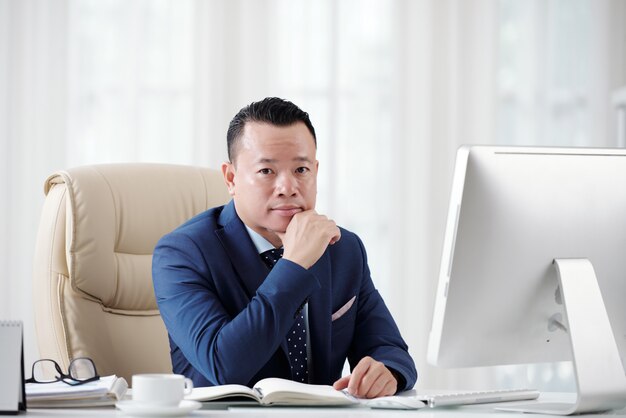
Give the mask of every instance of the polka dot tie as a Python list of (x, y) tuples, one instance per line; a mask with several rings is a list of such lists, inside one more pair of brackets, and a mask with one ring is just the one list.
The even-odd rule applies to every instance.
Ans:
[[(287, 340), (288, 353), (291, 366), (292, 380), (304, 383), (308, 383), (308, 369), (307, 364), (308, 358), (307, 354), (306, 331), (304, 320), (304, 316), (300, 310), (293, 325), (286, 336)], [(283, 255), (283, 249), (272, 249), (261, 254), (264, 262), (271, 269)]]

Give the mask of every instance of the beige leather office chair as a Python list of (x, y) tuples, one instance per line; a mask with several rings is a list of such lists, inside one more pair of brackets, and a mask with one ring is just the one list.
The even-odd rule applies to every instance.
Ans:
[(44, 183), (46, 197), (38, 233), (34, 266), (34, 297), (36, 330), (41, 358), (53, 358), (66, 370), (71, 359), (86, 356), (93, 359), (100, 375), (116, 374), (130, 380), (132, 374), (144, 372), (171, 372), (167, 334), (156, 304), (151, 277), (152, 252), (159, 238), (196, 214), (228, 201), (229, 196), (219, 171), (195, 167), (158, 164), (132, 163), (84, 166), (53, 174)]

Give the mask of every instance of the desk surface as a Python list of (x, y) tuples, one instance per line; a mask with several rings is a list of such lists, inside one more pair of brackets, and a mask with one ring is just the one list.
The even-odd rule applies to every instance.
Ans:
[[(494, 406), (502, 406), (506, 404), (500, 403), (444, 408), (425, 408), (411, 411), (399, 410), (388, 410), (361, 408), (357, 408), (269, 407), (239, 407), (226, 409), (202, 409), (195, 411), (187, 416), (191, 418), (204, 416), (219, 417), (272, 418), (276, 417), (283, 418), (295, 416), (299, 418), (310, 418), (322, 416), (332, 418), (410, 417), (417, 416), (424, 418), (432, 417), (437, 418), (458, 418), (464, 416), (478, 417), (487, 414), (494, 418), (513, 418), (517, 415), (522, 418), (556, 417), (552, 415), (525, 414), (510, 412), (503, 412), (494, 410)], [(35, 417), (45, 418), (54, 417), (80, 417), (89, 418), (124, 417), (129, 416), (112, 407), (108, 408), (83, 408), (61, 409), (29, 409), (25, 415)], [(541, 395), (540, 400), (547, 401), (563, 401), (570, 398), (567, 394), (546, 393)], [(603, 414), (578, 415), (575, 417), (599, 417), (603, 416), (622, 417), (626, 418), (626, 408), (619, 411), (613, 411)]]

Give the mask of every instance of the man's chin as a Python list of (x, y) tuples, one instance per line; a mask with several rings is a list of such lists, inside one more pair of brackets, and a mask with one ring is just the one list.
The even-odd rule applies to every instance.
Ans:
[(275, 234), (278, 233), (285, 233), (291, 219), (287, 219), (289, 220), (282, 220), (282, 222), (274, 222), (266, 226), (266, 230), (270, 232)]
[(286, 231), (286, 227), (269, 227), (265, 229), (270, 233), (277, 235), (278, 234), (284, 234)]

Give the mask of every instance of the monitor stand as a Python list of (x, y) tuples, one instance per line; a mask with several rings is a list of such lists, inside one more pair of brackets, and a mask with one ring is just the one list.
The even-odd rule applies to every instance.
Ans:
[(554, 259), (556, 266), (564, 304), (573, 356), (573, 364), (577, 387), (577, 399), (575, 403), (547, 403), (537, 402), (506, 407), (498, 407), (497, 410), (563, 415), (597, 412), (623, 408), (626, 404), (626, 377), (619, 353), (592, 264), (588, 259)]

